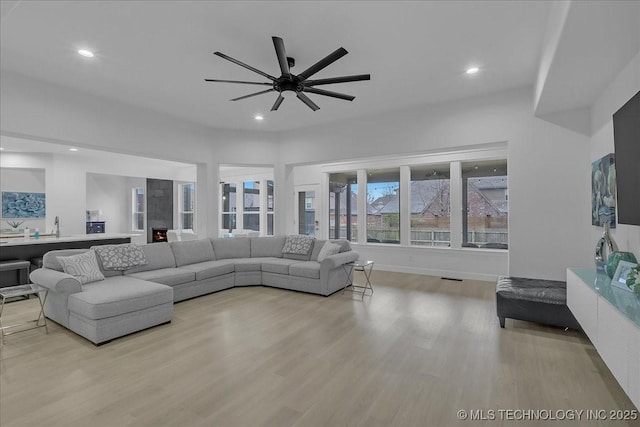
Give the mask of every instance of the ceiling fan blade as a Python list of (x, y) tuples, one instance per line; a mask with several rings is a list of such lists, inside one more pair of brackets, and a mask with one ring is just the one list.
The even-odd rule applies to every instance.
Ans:
[(304, 81), (304, 85), (308, 87), (313, 86), (340, 83), (357, 81), (370, 80), (370, 74), (363, 74), (357, 75), (338, 77)]
[(278, 97), (276, 100), (271, 109), (271, 111), (276, 111), (284, 100), (284, 97), (280, 93)]
[(272, 37), (272, 38), (282, 75), (289, 77), (291, 76), (288, 62), (283, 40), (279, 37)]
[(298, 75), (300, 80), (305, 80), (312, 75), (323, 69), (348, 53), (344, 48), (340, 47), (340, 48), (333, 52), (310, 67)]
[(297, 98), (301, 100), (303, 102), (310, 108), (314, 111), (317, 111), (319, 108), (314, 102), (303, 93), (302, 92), (298, 92), (297, 94)]
[(205, 81), (210, 82), (214, 82), (235, 83), (244, 84), (263, 85), (272, 86), (272, 83), (264, 82), (259, 82), (239, 81), (231, 80), (211, 79), (204, 79)]
[(243, 67), (261, 75), (275, 82), (276, 78), (253, 67), (233, 58), (226, 55), (220, 52), (214, 52), (214, 54), (222, 58), (232, 62)]
[(274, 89), (272, 88), (267, 90), (266, 90), (251, 94), (236, 98), (229, 100), (231, 101), (235, 101), (244, 99), (255, 96), (267, 93), (274, 91)]
[(305, 87), (303, 90), (304, 92), (308, 92), (327, 96), (346, 100), (351, 101), (355, 100), (355, 96), (348, 95), (335, 92), (318, 89), (310, 87)]

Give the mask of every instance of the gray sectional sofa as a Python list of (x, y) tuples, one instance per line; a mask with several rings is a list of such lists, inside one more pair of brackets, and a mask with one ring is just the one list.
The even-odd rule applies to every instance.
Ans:
[(317, 294), (327, 296), (343, 288), (351, 271), (343, 265), (358, 259), (358, 254), (352, 251), (348, 241), (332, 241), (340, 246), (339, 253), (327, 256), (319, 262), (318, 257), (326, 241), (314, 240), (306, 254), (283, 253), (287, 236), (227, 239), (205, 239), (167, 243), (153, 243), (136, 247), (144, 251), (145, 263), (131, 268), (116, 270), (105, 268), (99, 255), (97, 264), (105, 279), (84, 284), (75, 276), (65, 273), (59, 258), (85, 253), (89, 249), (75, 249), (52, 251), (44, 255), (43, 267), (30, 273), (31, 281), (49, 290), (44, 309), (47, 317), (95, 343), (100, 344), (128, 334), (171, 321), (174, 302), (238, 286), (262, 285)]

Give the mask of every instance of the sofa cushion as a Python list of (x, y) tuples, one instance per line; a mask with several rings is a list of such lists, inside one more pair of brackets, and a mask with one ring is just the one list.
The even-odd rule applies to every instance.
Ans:
[(134, 267), (147, 264), (147, 260), (145, 254), (137, 244), (127, 243), (129, 244), (101, 245), (94, 246), (90, 249), (94, 249), (102, 262), (103, 268), (106, 270), (125, 270)]
[(289, 275), (294, 276), (304, 277), (314, 279), (320, 279), (320, 263), (315, 261), (306, 261), (304, 262), (298, 262), (290, 265), (289, 270)]
[(124, 274), (128, 274), (145, 271), (176, 267), (175, 258), (170, 244), (166, 242), (159, 242), (155, 243), (152, 243), (140, 246), (141, 249), (145, 254), (147, 260), (147, 264), (135, 267), (125, 270)]
[(328, 240), (323, 240), (317, 239), (314, 241), (314, 245), (310, 256), (310, 260), (313, 261), (317, 261), (318, 256), (323, 246), (327, 241)]
[(195, 280), (202, 280), (234, 272), (235, 268), (233, 260), (217, 260), (215, 261), (209, 261), (182, 266), (181, 268), (195, 273)]
[(273, 257), (282, 258), (282, 250), (284, 246), (286, 237), (284, 236), (272, 236), (268, 237), (254, 237), (250, 238), (251, 246), (251, 258), (262, 257)]
[(198, 239), (200, 240), (186, 241), (179, 241), (170, 243), (175, 259), (177, 267), (192, 264), (215, 260), (216, 258), (210, 239)]
[(70, 295), (68, 299), (68, 307), (70, 311), (90, 319), (102, 319), (138, 311), (173, 301), (173, 291), (171, 287), (126, 276), (109, 277), (105, 282), (88, 284), (83, 287), (83, 291)]
[(333, 243), (338, 244), (341, 246), (339, 253), (347, 252), (352, 250), (350, 243), (350, 241), (345, 239), (333, 239), (329, 240)]
[(211, 239), (216, 256), (216, 259), (243, 258), (251, 258), (251, 242), (249, 238), (229, 238), (227, 239)]
[(289, 266), (299, 261), (291, 259), (283, 259), (273, 258), (262, 262), (262, 272), (268, 272), (282, 274), (289, 274)]
[(318, 255), (317, 260), (318, 262), (322, 262), (326, 257), (333, 255), (338, 254), (341, 248), (340, 244), (336, 244), (331, 242), (326, 242), (323, 246)]
[(180, 268), (159, 268), (161, 269), (138, 272), (129, 274), (128, 277), (133, 277), (138, 279), (150, 281), (167, 285), (172, 286), (193, 281), (196, 280), (196, 276), (194, 272)]
[(96, 257), (96, 254), (94, 250), (90, 250), (86, 252), (74, 255), (63, 257), (58, 257), (58, 260), (61, 264), (64, 272), (78, 279), (82, 285), (98, 281), (103, 281), (105, 277), (100, 270)]
[(267, 261), (273, 257), (259, 257), (257, 258), (246, 258), (234, 259), (232, 260), (235, 266), (235, 271), (240, 272), (261, 271), (262, 262)]

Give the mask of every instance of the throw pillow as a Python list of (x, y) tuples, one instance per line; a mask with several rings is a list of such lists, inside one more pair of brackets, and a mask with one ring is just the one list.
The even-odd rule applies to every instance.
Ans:
[(313, 244), (314, 238), (309, 236), (303, 235), (291, 235), (286, 237), (285, 244), (282, 250), (282, 254), (286, 254), (307, 255), (310, 251)]
[(318, 255), (318, 262), (322, 262), (323, 260), (329, 256), (333, 255), (338, 254), (341, 248), (341, 246), (337, 244), (327, 241), (323, 246)]
[(147, 264), (145, 253), (137, 244), (120, 244), (118, 245), (106, 245), (94, 246), (92, 249), (99, 255), (104, 269), (107, 270), (124, 270), (138, 266)]
[(73, 276), (79, 280), (81, 284), (85, 284), (98, 281), (104, 280), (105, 278), (99, 268), (94, 249), (81, 254), (64, 257), (56, 257), (61, 264), (64, 272)]

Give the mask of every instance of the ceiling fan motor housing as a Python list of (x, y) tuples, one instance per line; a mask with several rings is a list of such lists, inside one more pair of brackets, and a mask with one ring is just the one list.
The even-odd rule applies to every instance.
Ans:
[(274, 89), (279, 92), (288, 91), (293, 91), (297, 93), (303, 91), (304, 86), (301, 80), (296, 76), (292, 75), (289, 77), (283, 75), (274, 81), (273, 86)]

